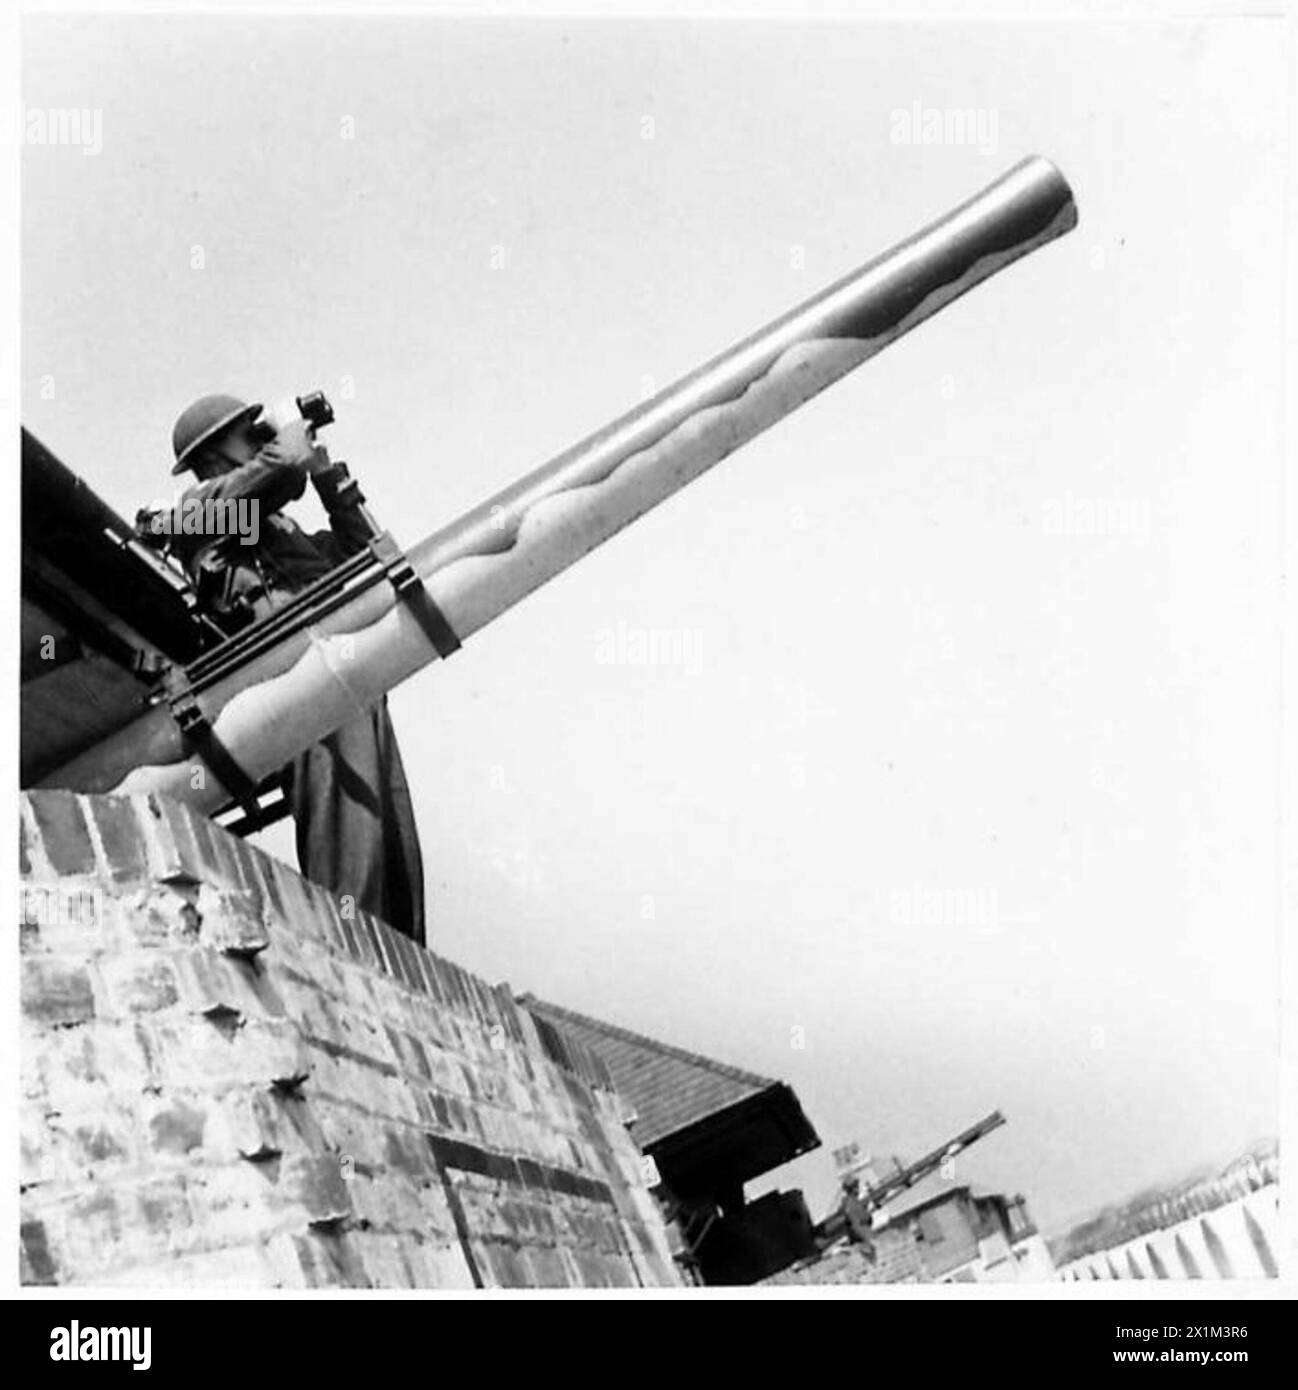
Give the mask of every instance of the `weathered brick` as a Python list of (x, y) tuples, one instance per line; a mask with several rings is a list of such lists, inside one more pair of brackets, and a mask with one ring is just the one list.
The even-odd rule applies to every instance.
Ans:
[(213, 826), (213, 837), (228, 855), (233, 881), (241, 892), (246, 893), (253, 902), (257, 915), (263, 914), (267, 908), (262, 881), (254, 861), (261, 858), (261, 853), (248, 844), (240, 837), (220, 827)]
[(438, 1004), (445, 1010), (453, 1009), (455, 1003), (454, 994), (445, 960), (432, 951), (426, 952), (431, 991)]
[(338, 895), (321, 886), (286, 869), (281, 877), (281, 887), (294, 929), (305, 940), (312, 941), (330, 952), (346, 949), (341, 927), (352, 922), (357, 912), (354, 900), (350, 895)]
[(215, 887), (239, 889), (243, 887), (236, 867), (225, 848), (224, 839), (225, 832), (200, 816), (191, 813), (185, 808), (190, 834), (201, 865), (201, 881)]
[(506, 984), (499, 984), (495, 989), (497, 1009), (502, 1023), (510, 1040), (521, 1045), (524, 1041), (518, 1007), (515, 1002), (511, 988)]
[(414, 1236), (404, 1235), (399, 1236), (402, 1257), (409, 1275), (409, 1288), (438, 1288), (438, 1265), (435, 1258), (436, 1247), (424, 1240)]
[(324, 951), (347, 951), (346, 942), (339, 919), (342, 910), (335, 895), (316, 884), (305, 882), (287, 869), (283, 871), (307, 889), (310, 901), (310, 916), (297, 918), (308, 930), (297, 930), (291, 934), (303, 941), (309, 941)]
[(94, 1282), (101, 1286), (171, 1294), (186, 1282), (180, 1278), (184, 1264), (181, 1255), (170, 1253), (160, 1253), (154, 1258), (146, 1258), (135, 1262), (101, 1270), (94, 1275)]
[(419, 1124), (427, 1128), (435, 1128), (437, 1124), (436, 1112), (432, 1105), (430, 1095), (419, 1088), (413, 1088), (412, 1092), (418, 1115)]
[(171, 1286), (200, 1289), (230, 1288), (245, 1289), (265, 1286), (268, 1281), (267, 1265), (260, 1246), (251, 1244), (232, 1248), (188, 1253), (179, 1257), (167, 1266)]
[(281, 1159), (271, 1159), (260, 1164), (236, 1160), (234, 1166), (224, 1163), (207, 1163), (198, 1168), (189, 1184), (189, 1195), (197, 1228), (205, 1244), (236, 1245), (259, 1243), (276, 1235), (306, 1229), (306, 1212), (292, 1193), (284, 1190), (280, 1179), (285, 1162)]
[(412, 992), (420, 997), (412, 1004), (422, 1014), (432, 1005), (431, 989), (425, 949), (409, 938), (399, 934), (400, 947), (411, 983)]
[(59, 790), (33, 790), (26, 793), (40, 838), (44, 856), (55, 873), (66, 875), (94, 873), (96, 866), (94, 848), (82, 809), (81, 798), (75, 793)]
[(201, 920), (199, 938), (203, 945), (227, 955), (246, 960), (252, 959), (270, 946), (270, 934), (255, 896), (247, 891), (224, 890), (210, 894), (206, 892), (200, 898)]
[(409, 1056), (413, 1063), (413, 1070), (416, 1075), (428, 1079), (432, 1079), (432, 1072), (426, 1051), (423, 1045), (416, 1036), (409, 1035), (407, 1039)]
[(279, 880), (281, 866), (270, 855), (249, 850), (248, 868), (255, 876), (260, 886), (265, 911), (282, 920), (288, 915)]
[(395, 1236), (377, 1231), (353, 1236), (353, 1244), (359, 1255), (371, 1286), (385, 1288), (413, 1287), (411, 1271), (405, 1259), (401, 1241)]
[(411, 992), (425, 996), (428, 992), (428, 984), (419, 958), (423, 954), (421, 948), (407, 936), (394, 931), (393, 935), (401, 961), (404, 979)]
[(19, 1193), (51, 1181), (56, 1175), (50, 1143), (42, 1117), (38, 1118), (35, 1108), (30, 1105), (22, 1105), (19, 1114)]
[(468, 999), (465, 973), (452, 961), (442, 960), (440, 972), (447, 989), (448, 1007), (454, 1011), (460, 1019), (472, 1018), (472, 1009)]
[(274, 1236), (266, 1242), (263, 1252), (272, 1287), (302, 1289), (309, 1287), (308, 1282), (303, 1270), (294, 1234), (289, 1231)]
[(194, 1227), (193, 1214), (187, 1184), (184, 1178), (174, 1175), (166, 1175), (147, 1180), (135, 1190), (134, 1197), (139, 1220), (147, 1231), (168, 1245), (173, 1245)]
[(88, 1107), (98, 1099), (104, 1079), (97, 1062), (96, 1039), (98, 1029), (85, 1027), (50, 1030), (29, 1029), (25, 1030), (21, 1048), (21, 1077), (23, 1097), (49, 1110), (60, 1111)]
[(313, 1102), (313, 1109), (320, 1125), (324, 1146), (336, 1156), (340, 1173), (346, 1178), (349, 1172), (361, 1168), (371, 1172), (380, 1170), (386, 1161), (384, 1130), (370, 1117), (348, 1106), (327, 1100)]
[(390, 933), (386, 925), (369, 913), (357, 911), (357, 919), (364, 933), (373, 954), (373, 963), (390, 979), (401, 980), (400, 968), (396, 958), (395, 943), (390, 940)]
[(312, 1231), (306, 1235), (293, 1238), (307, 1287), (345, 1287), (368, 1288), (373, 1286), (358, 1253), (354, 1236)]
[(20, 1282), (25, 1285), (53, 1285), (59, 1282), (58, 1271), (54, 1258), (49, 1248), (48, 1236), (44, 1223), (38, 1220), (24, 1220), (20, 1226)]
[(206, 880), (208, 872), (203, 851), (194, 835), (194, 818), (187, 807), (165, 795), (151, 794), (145, 797), (139, 819), (146, 833), (146, 845), (150, 874), (159, 881), (179, 884), (197, 884)]
[(355, 915), (355, 924), (363, 960), (388, 976), (392, 974), (392, 968), (384, 951), (382, 942), (373, 917), (368, 913), (357, 911)]
[(426, 1144), (419, 1133), (388, 1125), (384, 1132), (384, 1156), (386, 1170), (423, 1182), (436, 1174), (436, 1166)]
[(404, 1036), (398, 1030), (384, 1023), (381, 1028), (389, 1046), (390, 1053), (396, 1065), (404, 1070), (409, 1070), (406, 1054), (408, 1043)]
[(195, 943), (198, 939), (199, 915), (192, 897), (192, 890), (181, 891), (174, 885), (169, 883), (144, 889), (109, 905), (106, 916), (114, 923), (114, 939), (122, 946), (163, 947)]
[(152, 1103), (146, 1108), (146, 1128), (151, 1146), (156, 1154), (183, 1157), (203, 1147), (208, 1115), (204, 1107), (179, 1098), (174, 1098)]
[(379, 1231), (397, 1233), (420, 1229), (424, 1216), (417, 1187), (412, 1183), (391, 1181), (387, 1173), (378, 1176), (356, 1175), (348, 1182), (348, 1192), (352, 1210), (357, 1222)]
[(409, 944), (406, 938), (385, 923), (376, 919), (374, 923), (375, 931), (381, 942), (390, 977), (404, 988), (418, 993), (422, 992), (421, 983), (411, 973), (413, 963), (409, 959), (404, 948)]
[(516, 1004), (518, 1021), (523, 1035), (523, 1043), (531, 1055), (526, 1059), (529, 1076), (534, 1080), (540, 1080), (538, 1062), (544, 1055), (544, 1049), (536, 1019), (527, 1008)]
[(342, 1176), (342, 1169), (336, 1155), (324, 1154), (315, 1156), (297, 1156), (286, 1158), (280, 1184), (305, 1208), (311, 1226), (331, 1226), (343, 1223), (354, 1214), (348, 1184)]
[(148, 872), (148, 842), (143, 834), (132, 798), (119, 796), (96, 796), (85, 800), (83, 808), (93, 839), (98, 842), (97, 862), (101, 873), (112, 879), (133, 880), (143, 878)]
[(568, 1287), (569, 1273), (561, 1254), (557, 1249), (541, 1245), (530, 1245), (522, 1252), (528, 1271), (527, 1285), (531, 1287), (552, 1288)]
[(425, 1265), (430, 1269), (429, 1286), (441, 1289), (468, 1289), (476, 1286), (464, 1249), (459, 1242), (448, 1242), (424, 1248)]
[(464, 1017), (476, 1021), (477, 1015), (472, 999), (468, 972), (459, 967), (456, 963), (448, 961), (446, 965), (446, 972), (450, 979), (453, 1005)]
[(492, 994), (487, 985), (475, 975), (468, 973), (467, 978), (470, 989), (470, 995), (475, 1015), (488, 1030), (499, 1021)]
[(354, 920), (347, 918), (340, 918), (338, 923), (348, 956), (355, 961), (363, 959), (359, 935)]
[[(102, 877), (86, 880), (106, 893), (103, 939), (52, 934), (26, 941), (27, 959), (65, 970), (58, 976), (30, 975), (45, 1012), (24, 1015), (23, 1218), (40, 1222), (58, 1279), (146, 1285), (219, 1282), (236, 1271), (243, 1287), (468, 1287), (474, 1280), (456, 1222), (466, 1223), (490, 1284), (627, 1283), (634, 1277), (614, 1211), (639, 1221), (633, 1164), (623, 1176), (614, 1141), (629, 1145), (617, 1110), (589, 1087), (603, 1075), (592, 1053), (549, 1047), (568, 1067), (552, 1064), (506, 986), (492, 987), (374, 920), (342, 921), (332, 897), (244, 845), (226, 841), (186, 808), (155, 797), (93, 808)], [(460, 1205), (454, 1210), (425, 1134), (454, 1140), (471, 1171), (453, 1174)], [(148, 860), (140, 885), (104, 871)], [(122, 806), (132, 806), (144, 850), (131, 848)], [(33, 837), (27, 854), (34, 871), (48, 873)], [(52, 1029), (51, 1019), (85, 1025)], [(88, 1172), (101, 1191), (83, 1190)]]
[(328, 937), (319, 924), (323, 920), (318, 901), (318, 897), (328, 897), (322, 893), (317, 893), (307, 881), (286, 869), (280, 869), (277, 880), (284, 907), (282, 920), (285, 926), (304, 937), (312, 937), (327, 943)]
[(203, 944), (176, 954), (175, 969), (181, 1001), (189, 1012), (209, 1016), (228, 1012), (247, 1017), (283, 1017), (285, 1012), (283, 1002), (271, 982), (251, 968)]
[(444, 1186), (440, 1180), (430, 1180), (419, 1185), (417, 1191), (422, 1215), (417, 1229), (426, 1236), (442, 1241), (457, 1240), (455, 1216)]
[(247, 886), (241, 861), (237, 849), (240, 842), (220, 826), (210, 821), (205, 821), (201, 827), (195, 827), (196, 838), (206, 839), (208, 851), (219, 875), (220, 886), (230, 890), (243, 891)]
[(528, 1269), (517, 1250), (500, 1241), (473, 1241), (473, 1251), (476, 1263), (487, 1284), (492, 1287), (515, 1288), (528, 1286)]
[(140, 844), (148, 877), (158, 883), (190, 883), (192, 880), (175, 844), (170, 824), (156, 798), (148, 794), (142, 794), (132, 798)]
[(95, 1016), (95, 993), (90, 972), (85, 966), (37, 957), (27, 957), (22, 964), (22, 986), (21, 991), (23, 1012), (33, 1021), (51, 1026), (70, 1026), (86, 1022)]
[(222, 1103), (222, 1111), (230, 1132), (233, 1144), (242, 1158), (248, 1161), (259, 1162), (282, 1155), (287, 1144), (291, 1143), (292, 1128), (283, 1124), (280, 1106), (269, 1092), (262, 1090), (245, 1090), (228, 1095)]
[(432, 960), (427, 949), (412, 944), (412, 959), (421, 981), (420, 989), (423, 994), (427, 995), (430, 1001), (438, 1001), (438, 994)]
[(20, 878), (28, 878), (33, 872), (33, 851), (35, 838), (26, 816), (20, 816), (20, 833), (19, 858)]
[(131, 1222), (123, 1219), (116, 1190), (100, 1186), (93, 1186), (71, 1199), (59, 1213), (59, 1227), (56, 1260), (65, 1267), (65, 1277), (72, 1282), (86, 1282), (99, 1270), (122, 1262), (132, 1254)]
[(94, 1111), (55, 1115), (45, 1125), (45, 1142), (55, 1150), (61, 1170), (74, 1179), (99, 1173), (102, 1168), (129, 1164), (136, 1160), (138, 1147), (133, 1114), (121, 1106), (110, 1103)]
[(101, 983), (99, 1012), (106, 1018), (128, 1018), (138, 1014), (157, 1013), (176, 1005), (180, 998), (175, 969), (171, 959), (159, 952), (148, 951), (106, 956), (99, 964)]

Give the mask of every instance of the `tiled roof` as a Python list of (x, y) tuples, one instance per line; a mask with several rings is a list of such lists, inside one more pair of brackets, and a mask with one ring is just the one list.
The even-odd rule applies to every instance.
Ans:
[(605, 1061), (618, 1093), (633, 1107), (637, 1117), (632, 1133), (642, 1150), (697, 1122), (781, 1084), (773, 1080), (713, 1060), (524, 994), (518, 1002), (568, 1035), (577, 1038)]

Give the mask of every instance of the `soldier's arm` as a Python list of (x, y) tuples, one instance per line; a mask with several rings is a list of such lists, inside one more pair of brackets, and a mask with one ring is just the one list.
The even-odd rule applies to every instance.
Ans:
[(270, 513), (301, 497), (305, 490), (305, 475), (300, 463), (286, 456), (271, 443), (251, 461), (223, 474), (202, 481), (186, 492), (180, 505), (192, 505), (191, 499), (204, 503), (208, 501), (257, 501), (261, 510)]
[(330, 461), (321, 447), (317, 452), (324, 460), (310, 469), (312, 481), (329, 518), (330, 530), (316, 533), (311, 537), (318, 545), (342, 559), (361, 551), (374, 536), (373, 527), (364, 509), (365, 499), (356, 480), (351, 475), (345, 463)]
[(251, 525), (247, 507), (253, 503), (261, 517), (276, 511), (289, 502), (301, 497), (305, 490), (305, 475), (301, 462), (271, 442), (254, 459), (223, 474), (205, 479), (187, 489), (172, 510), (168, 525), (173, 549), (192, 574), (201, 556), (234, 531)]

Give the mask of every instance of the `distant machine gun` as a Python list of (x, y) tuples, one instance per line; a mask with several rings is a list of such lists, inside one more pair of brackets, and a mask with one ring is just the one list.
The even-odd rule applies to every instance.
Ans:
[(823, 1248), (846, 1235), (852, 1242), (872, 1248), (871, 1230), (874, 1214), (926, 1177), (940, 1170), (971, 1145), (1006, 1123), (1004, 1116), (998, 1111), (994, 1111), (918, 1160), (865, 1184), (865, 1191), (861, 1191), (861, 1178), (876, 1171), (874, 1160), (868, 1158), (846, 1164), (839, 1170), (843, 1196), (839, 1206), (818, 1228), (818, 1242)]
[[(102, 793), (162, 792), (215, 815), (240, 797), (237, 785), (256, 786), (424, 666), (455, 651), (469, 636), (816, 394), (978, 284), (1077, 225), (1072, 190), (1051, 162), (1031, 157), (934, 224), (836, 283), (404, 553), (388, 535), (295, 597), (286, 607), (240, 631), (174, 673), (146, 706), (44, 775), (38, 784)], [(303, 414), (327, 424), (328, 405), (308, 396), (296, 404)]]

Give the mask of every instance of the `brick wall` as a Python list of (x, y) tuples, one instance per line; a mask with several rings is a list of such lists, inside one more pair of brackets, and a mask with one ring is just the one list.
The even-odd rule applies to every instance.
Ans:
[(873, 1233), (874, 1251), (872, 1260), (859, 1245), (840, 1245), (814, 1261), (802, 1263), (762, 1281), (771, 1284), (875, 1284), (924, 1282), (928, 1280), (920, 1248), (908, 1226), (892, 1226)]
[(504, 985), (494, 987), (412, 943), (177, 803), (155, 796), (98, 797), (34, 790), (22, 796), (22, 961), (21, 1280), (39, 1284), (277, 1287), (633, 1286), (676, 1283), (664, 1230), (600, 1060), (537, 1026)]

